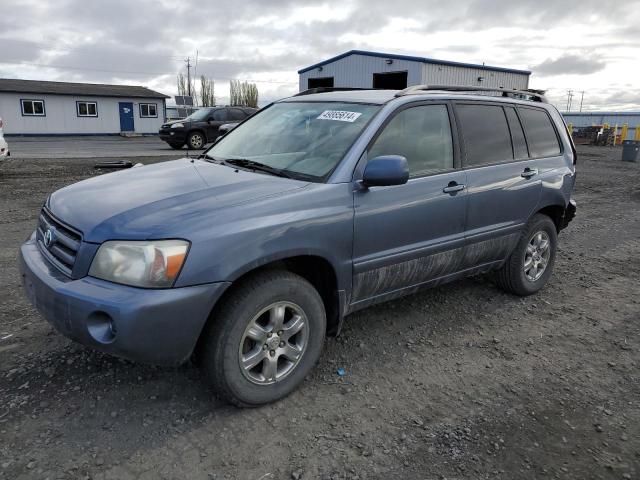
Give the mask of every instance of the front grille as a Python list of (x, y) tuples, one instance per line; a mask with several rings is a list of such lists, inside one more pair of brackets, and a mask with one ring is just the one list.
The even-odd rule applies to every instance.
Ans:
[(75, 262), (77, 253), (80, 248), (82, 238), (80, 233), (56, 219), (45, 209), (43, 208), (40, 214), (37, 231), (37, 237), (38, 245), (42, 251), (52, 263), (65, 273), (70, 276)]

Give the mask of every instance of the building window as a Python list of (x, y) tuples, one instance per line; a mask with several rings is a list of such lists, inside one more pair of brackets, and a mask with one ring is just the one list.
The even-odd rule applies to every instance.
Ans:
[(143, 118), (154, 118), (158, 116), (157, 113), (157, 104), (153, 103), (141, 103), (139, 104), (140, 112), (140, 117)]
[(39, 100), (21, 99), (22, 116), (45, 116), (45, 109), (44, 100)]
[(94, 102), (76, 101), (77, 109), (77, 117), (98, 117), (97, 108), (97, 104), (98, 103)]

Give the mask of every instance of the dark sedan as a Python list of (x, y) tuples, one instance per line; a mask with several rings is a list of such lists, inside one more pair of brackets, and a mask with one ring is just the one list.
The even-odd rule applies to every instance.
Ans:
[(218, 128), (224, 124), (233, 123), (239, 123), (255, 113), (258, 109), (247, 107), (233, 107), (226, 106), (222, 107), (207, 107), (199, 109), (191, 115), (183, 119), (169, 122), (162, 125), (159, 132), (160, 138), (169, 144), (172, 148), (180, 149), (186, 144), (189, 149), (201, 149), (207, 144), (216, 140), (220, 133)]

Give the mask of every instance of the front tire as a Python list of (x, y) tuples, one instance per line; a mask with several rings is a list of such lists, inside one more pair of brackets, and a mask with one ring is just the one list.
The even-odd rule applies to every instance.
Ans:
[(189, 149), (201, 149), (206, 145), (206, 140), (204, 134), (198, 131), (189, 134), (187, 141), (187, 146), (188, 144)]
[(287, 271), (264, 271), (244, 281), (235, 288), (213, 315), (200, 343), (200, 366), (220, 397), (233, 404), (243, 407), (253, 407), (276, 401), (291, 393), (304, 379), (318, 360), (323, 346), (326, 328), (326, 314), (321, 297), (312, 285), (302, 277)]
[(522, 296), (527, 296), (535, 293), (542, 289), (551, 276), (555, 261), (557, 242), (557, 232), (555, 224), (548, 216), (541, 214), (536, 214), (529, 221), (515, 248), (501, 269), (496, 272), (496, 282), (500, 288), (510, 293)]

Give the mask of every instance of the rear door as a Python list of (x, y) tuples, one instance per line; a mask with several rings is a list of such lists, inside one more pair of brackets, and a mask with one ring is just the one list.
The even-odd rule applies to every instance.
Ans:
[(239, 108), (229, 108), (228, 111), (229, 122), (232, 123), (240, 122), (244, 120), (247, 116), (243, 110)]
[(461, 102), (455, 102), (455, 109), (462, 136), (463, 166), (467, 173), (468, 207), (466, 226), (467, 253), (465, 257), (466, 266), (470, 268), (506, 258), (518, 239), (519, 233), (537, 205), (541, 190), (541, 185), (534, 159), (530, 158), (521, 123), (515, 109), (501, 103), (477, 102)]
[(458, 269), (456, 253), (464, 247), (464, 224), (466, 205), (466, 173), (459, 168), (458, 152), (454, 125), (451, 121), (451, 108), (448, 104), (427, 103), (418, 105), (413, 104), (398, 111), (386, 122), (366, 152), (367, 160), (383, 155), (402, 155), (409, 163), (410, 179), (406, 185), (362, 189), (354, 192), (354, 284), (352, 302), (360, 305), (406, 293), (408, 289), (446, 275)]
[(220, 108), (216, 108), (212, 113), (209, 118), (211, 119), (208, 123), (207, 137), (209, 142), (213, 141), (217, 138), (219, 133), (218, 130), (220, 126), (226, 123), (230, 123), (229, 116), (229, 108), (222, 107)]

